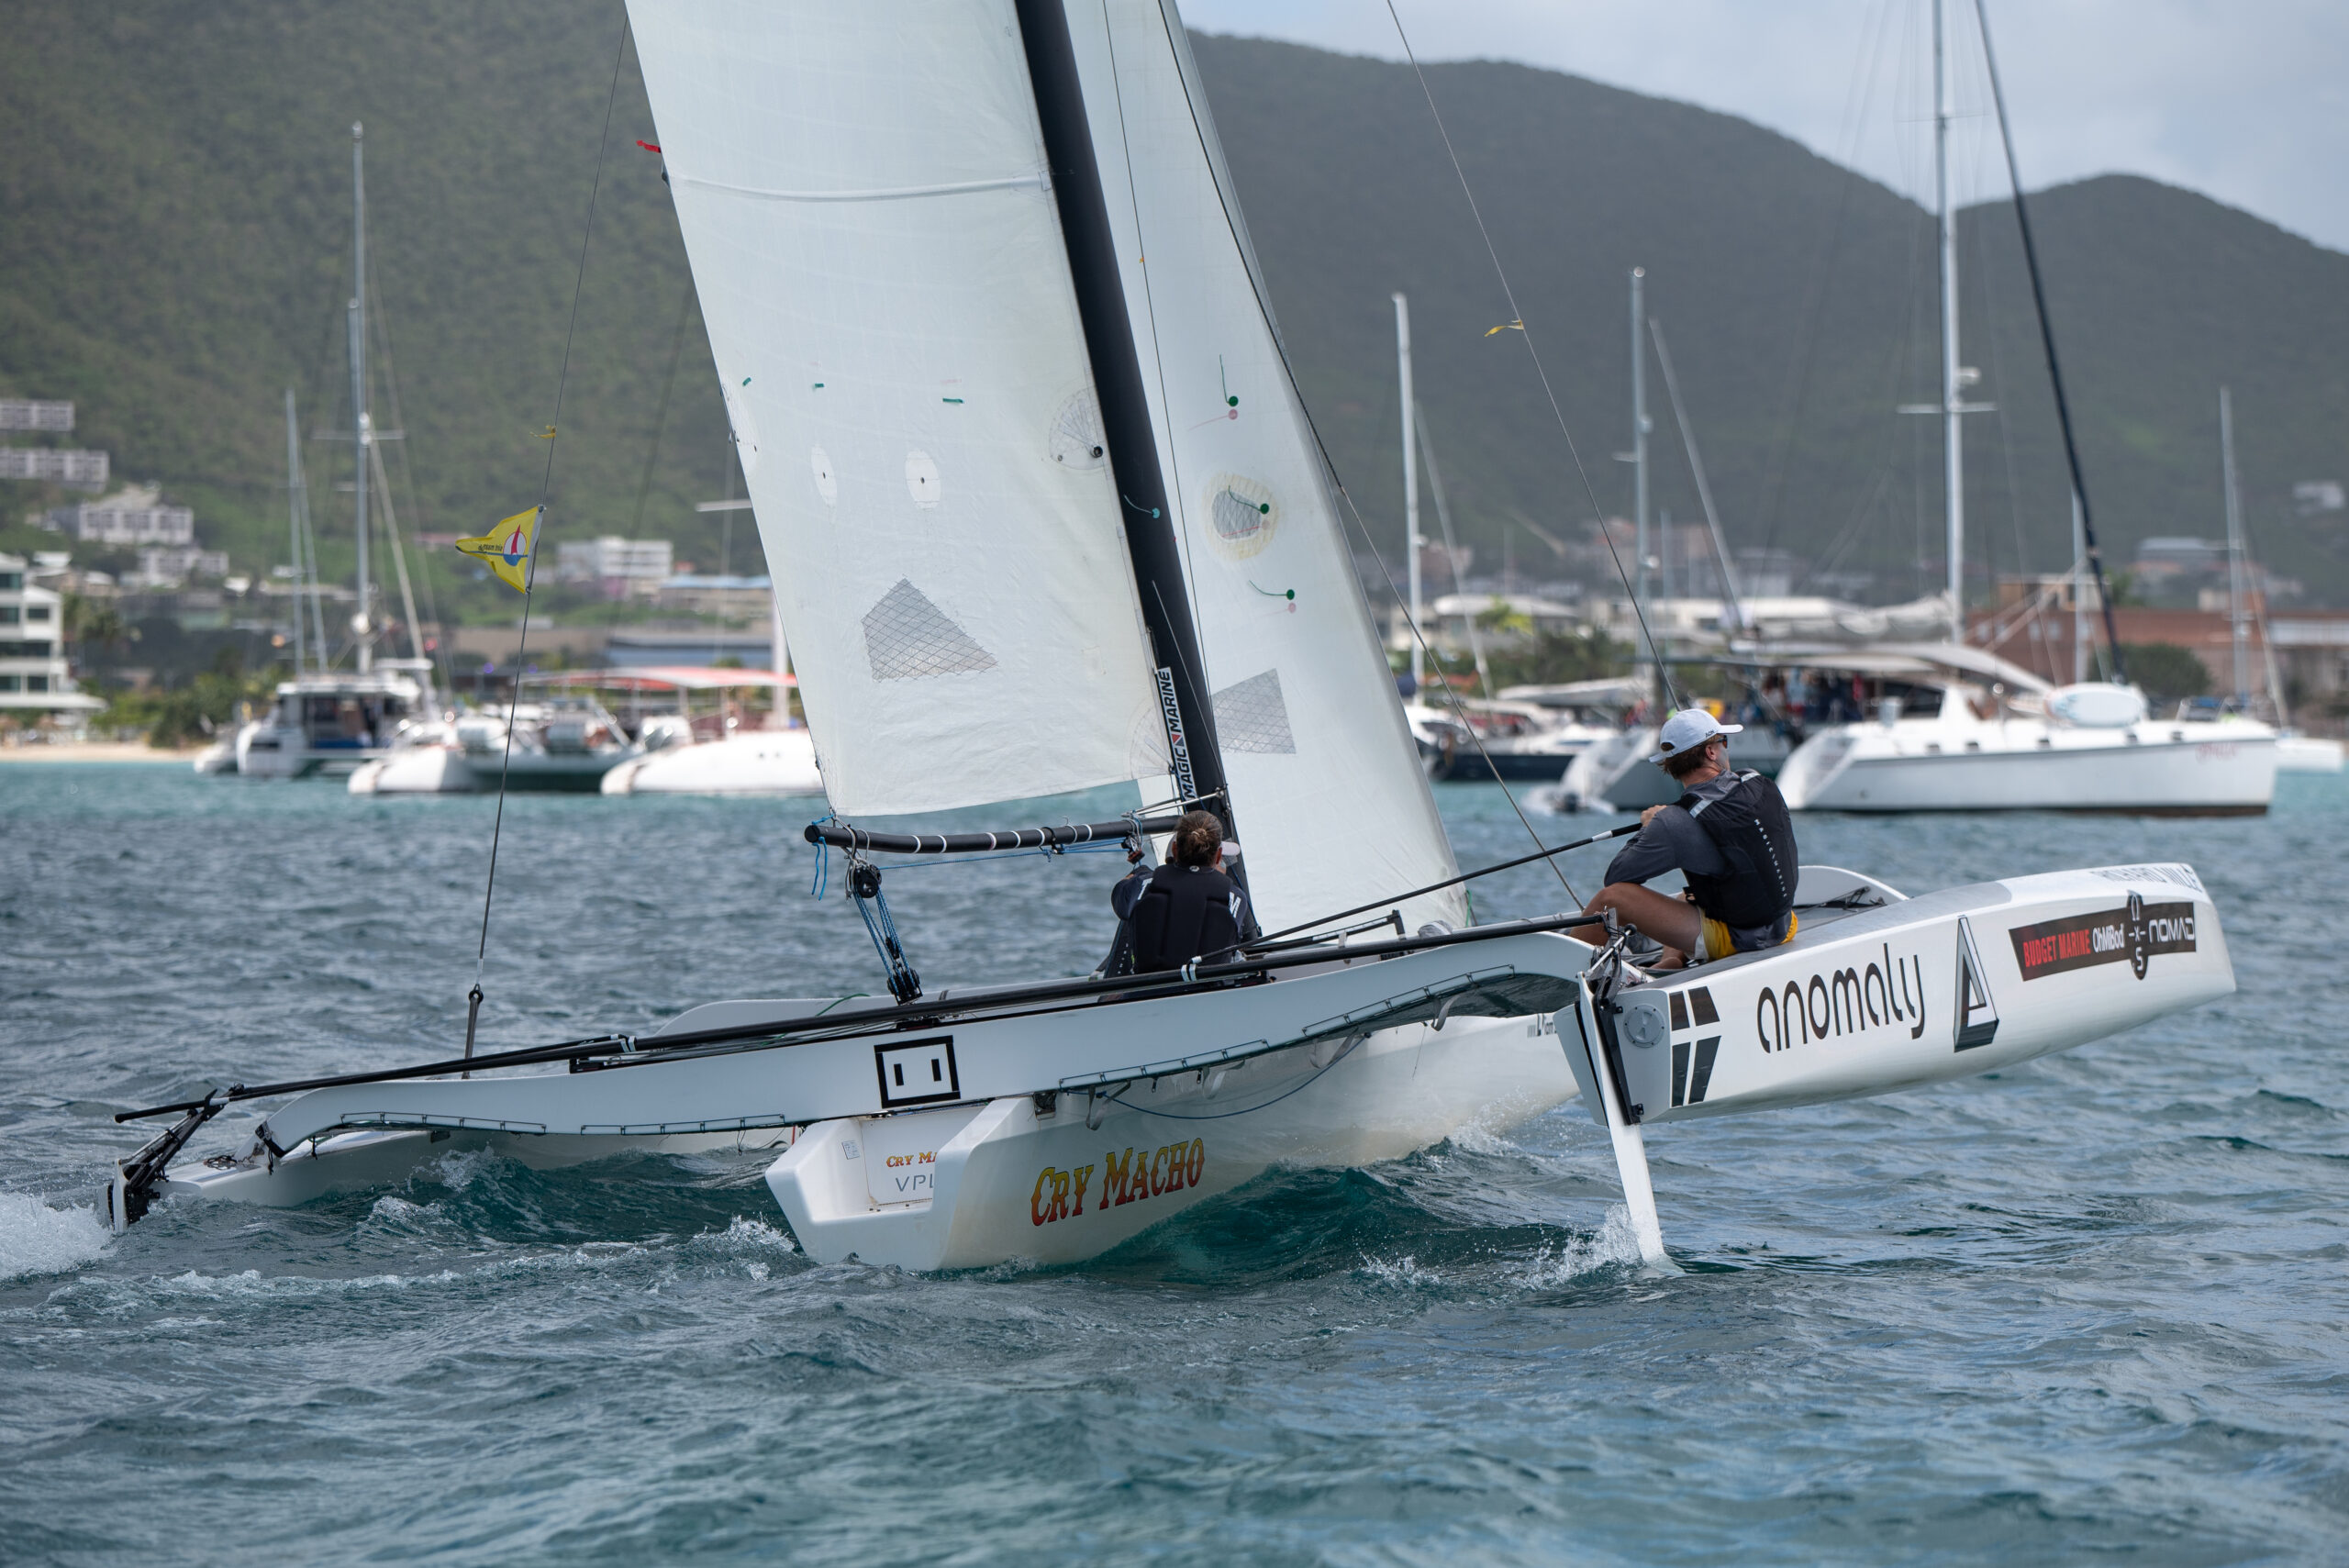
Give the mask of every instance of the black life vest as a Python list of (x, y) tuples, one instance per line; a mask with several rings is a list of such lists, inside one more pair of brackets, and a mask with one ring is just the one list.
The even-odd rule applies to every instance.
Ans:
[(1729, 865), (1729, 873), (1720, 877), (1684, 873), (1700, 911), (1729, 928), (1772, 928), (1794, 908), (1799, 871), (1797, 848), (1788, 809), (1773, 781), (1746, 770), (1718, 798), (1686, 792), (1677, 802), (1704, 829)]
[(1194, 961), (1222, 962), (1230, 958), (1241, 939), (1246, 897), (1229, 876), (1214, 869), (1168, 864), (1158, 867), (1134, 904), (1130, 921), (1134, 972), (1145, 973), (1178, 969)]

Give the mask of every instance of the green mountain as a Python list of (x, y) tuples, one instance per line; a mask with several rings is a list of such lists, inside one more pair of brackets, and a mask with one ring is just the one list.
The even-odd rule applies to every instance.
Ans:
[[(405, 451), (393, 460), (404, 528), (467, 532), (536, 499), (555, 423), (552, 535), (663, 534), (706, 570), (718, 565), (725, 522), (690, 506), (728, 492), (730, 449), (659, 161), (634, 144), (656, 139), (618, 9), (421, 0), (404, 7), (18, 0), (0, 83), (0, 395), (74, 399), (81, 443), (110, 449), (119, 477), (157, 480), (196, 508), (200, 535), (253, 570), (284, 559), (283, 388), (299, 388), (306, 430), (345, 426), (351, 122), (365, 122), (372, 273), (394, 353)], [(1489, 565), (1513, 511), (1561, 534), (1628, 506), (1626, 269), (1642, 265), (1733, 546), (1786, 548), (1899, 598), (1939, 572), (1938, 446), (1930, 422), (1892, 412), (1935, 384), (1932, 223), (1912, 203), (1742, 120), (1546, 72), (1488, 62), (1431, 66), (1427, 76), (1478, 206), (1471, 212), (1408, 68), (1252, 39), (1198, 38), (1198, 55), (1288, 346), (1338, 469), (1390, 560), (1400, 530), (1390, 294), (1411, 295), (1419, 388), (1461, 527)], [(2248, 507), (2263, 554), (2320, 598), (2349, 603), (2349, 517), (2292, 517), (2294, 483), (2349, 477), (2349, 260), (2184, 191), (2111, 177), (2043, 193), (2033, 205), (2108, 555), (2124, 562), (2144, 535), (2220, 531), (2214, 397), (2232, 385)], [(1967, 353), (2002, 412), (1969, 422), (1970, 530), (1996, 570), (2058, 568), (2067, 554), (2064, 475), (2009, 211), (1993, 206), (1965, 220)], [(343, 570), (350, 445), (306, 441), (329, 573)], [(1699, 517), (1660, 378), (1651, 375), (1659, 504), (1685, 522)], [(512, 601), (445, 571), (438, 590), (473, 617), (512, 614)], [(1577, 471), (1526, 349), (1531, 338), (1581, 457)], [(590, 194), (596, 217), (573, 332), (567, 332)], [(6, 517), (61, 495), (14, 484)], [(1486, 257), (1478, 213), (1508, 272), (1514, 306)], [(1520, 562), (1539, 572), (1548, 552), (1517, 532)], [(746, 528), (729, 540), (736, 570), (756, 562)], [(1521, 314), (1531, 333), (1486, 330)]]
[[(1600, 507), (1629, 512), (1629, 470), (1609, 456), (1630, 446), (1628, 270), (1644, 266), (1647, 312), (1663, 323), (1731, 548), (1789, 547), (1825, 567), (1875, 573), (1877, 597), (1904, 596), (1940, 579), (1942, 517), (1937, 421), (1897, 415), (1897, 404), (1938, 399), (1933, 223), (1918, 206), (1747, 121), (1552, 72), (1489, 61), (1429, 66), (1426, 79), (1477, 205), (1472, 211), (1409, 68), (1257, 40), (1198, 39), (1200, 63), (1283, 326), (1338, 463), (1361, 506), (1399, 540), (1400, 475), (1390, 292), (1411, 295), (1416, 380), (1458, 510), (1489, 561), (1497, 522), (1513, 506), (1540, 520), (1588, 517), (1590, 503), (1519, 333), (1484, 334), (1522, 311)], [(2215, 398), (2232, 384), (2246, 508), (2264, 558), (2330, 602), (2349, 602), (2349, 514), (2295, 518), (2290, 491), (2301, 480), (2349, 478), (2349, 259), (2200, 196), (2134, 177), (2105, 177), (2034, 195), (2031, 207), (2107, 560), (2126, 562), (2146, 535), (2222, 535)], [(1969, 555), (1999, 570), (2060, 571), (2070, 557), (2066, 477), (2011, 207), (2002, 203), (1961, 215), (1965, 351), (2001, 413), (1967, 421)], [(1687, 522), (1702, 516), (1653, 362), (1649, 376), (1656, 505)], [(1517, 303), (1502, 292), (1477, 224), (1480, 213)]]

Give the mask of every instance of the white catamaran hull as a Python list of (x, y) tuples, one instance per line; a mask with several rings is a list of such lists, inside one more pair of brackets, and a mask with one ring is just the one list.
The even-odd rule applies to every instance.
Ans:
[(2204, 721), (2147, 722), (2125, 730), (2080, 728), (2021, 719), (1954, 728), (1936, 720), (1846, 725), (1815, 737), (1795, 751), (1778, 774), (1778, 785), (1792, 809), (1878, 812), (2025, 809), (2170, 815), (2257, 815), (2270, 808), (2277, 768), (2275, 736), (2263, 726)]
[(810, 732), (804, 728), (737, 733), (722, 740), (660, 750), (619, 764), (601, 776), (601, 791), (607, 795), (674, 794), (784, 795), (821, 795), (824, 788)]
[(767, 1181), (801, 1245), (818, 1261), (859, 1260), (923, 1271), (982, 1266), (1014, 1258), (1057, 1263), (1090, 1258), (1193, 1205), (1247, 1182), (1273, 1166), (1353, 1167), (1404, 1156), (1474, 1125), (1499, 1130), (1573, 1098), (1576, 1085), (1545, 1018), (1463, 1019), (1380, 1031), (1347, 1050), (1342, 1040), (1291, 1049), (1217, 1072), (1182, 1073), (1131, 1084), (1114, 1104), (1074, 1094), (1011, 1097), (914, 1116), (833, 1120), (810, 1128), (769, 1171)]
[(1585, 945), (1548, 933), (1508, 934), (1208, 991), (1098, 997), (1042, 1008), (950, 994), (914, 1004), (728, 1003), (693, 1010), (664, 1033), (743, 1028), (836, 1031), (663, 1051), (658, 1036), (616, 1047), (584, 1072), (340, 1084), (303, 1095), (274, 1112), (250, 1152), (206, 1161), (169, 1190), (282, 1205), (390, 1179), (433, 1151), (435, 1134), (557, 1164), (633, 1148), (771, 1147), (785, 1128), (806, 1129), (768, 1173), (775, 1197), (809, 1255), (931, 1269), (1085, 1258), (1275, 1164), (1354, 1165), (1398, 1156), (1475, 1124), (1502, 1127), (1580, 1094), (1615, 1134), (1628, 1184), (1646, 1193), (1639, 1126), (1890, 1092), (1990, 1071), (2100, 1038), (2232, 992), (2232, 965), (2210, 899), (2189, 867), (2154, 864), (2020, 877), (1860, 908), (1813, 906), (1793, 942), (1593, 996)]
[(470, 793), (479, 788), (479, 780), (462, 748), (451, 744), (434, 744), (399, 748), (363, 764), (351, 774), (346, 787), (352, 795), (388, 795)]

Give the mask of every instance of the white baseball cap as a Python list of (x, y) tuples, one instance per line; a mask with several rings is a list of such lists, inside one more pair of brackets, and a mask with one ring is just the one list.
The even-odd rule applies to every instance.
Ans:
[(1661, 728), (1658, 751), (1647, 760), (1660, 766), (1670, 757), (1700, 747), (1714, 737), (1742, 732), (1742, 725), (1722, 724), (1702, 707), (1682, 708), (1671, 716)]

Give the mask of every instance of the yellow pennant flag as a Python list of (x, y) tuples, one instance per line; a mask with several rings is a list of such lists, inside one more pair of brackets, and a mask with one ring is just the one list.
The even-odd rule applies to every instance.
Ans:
[(460, 552), (483, 562), (517, 591), (528, 591), (528, 567), (533, 547), (534, 528), (542, 508), (535, 507), (500, 521), (486, 536), (457, 539), (454, 546)]

